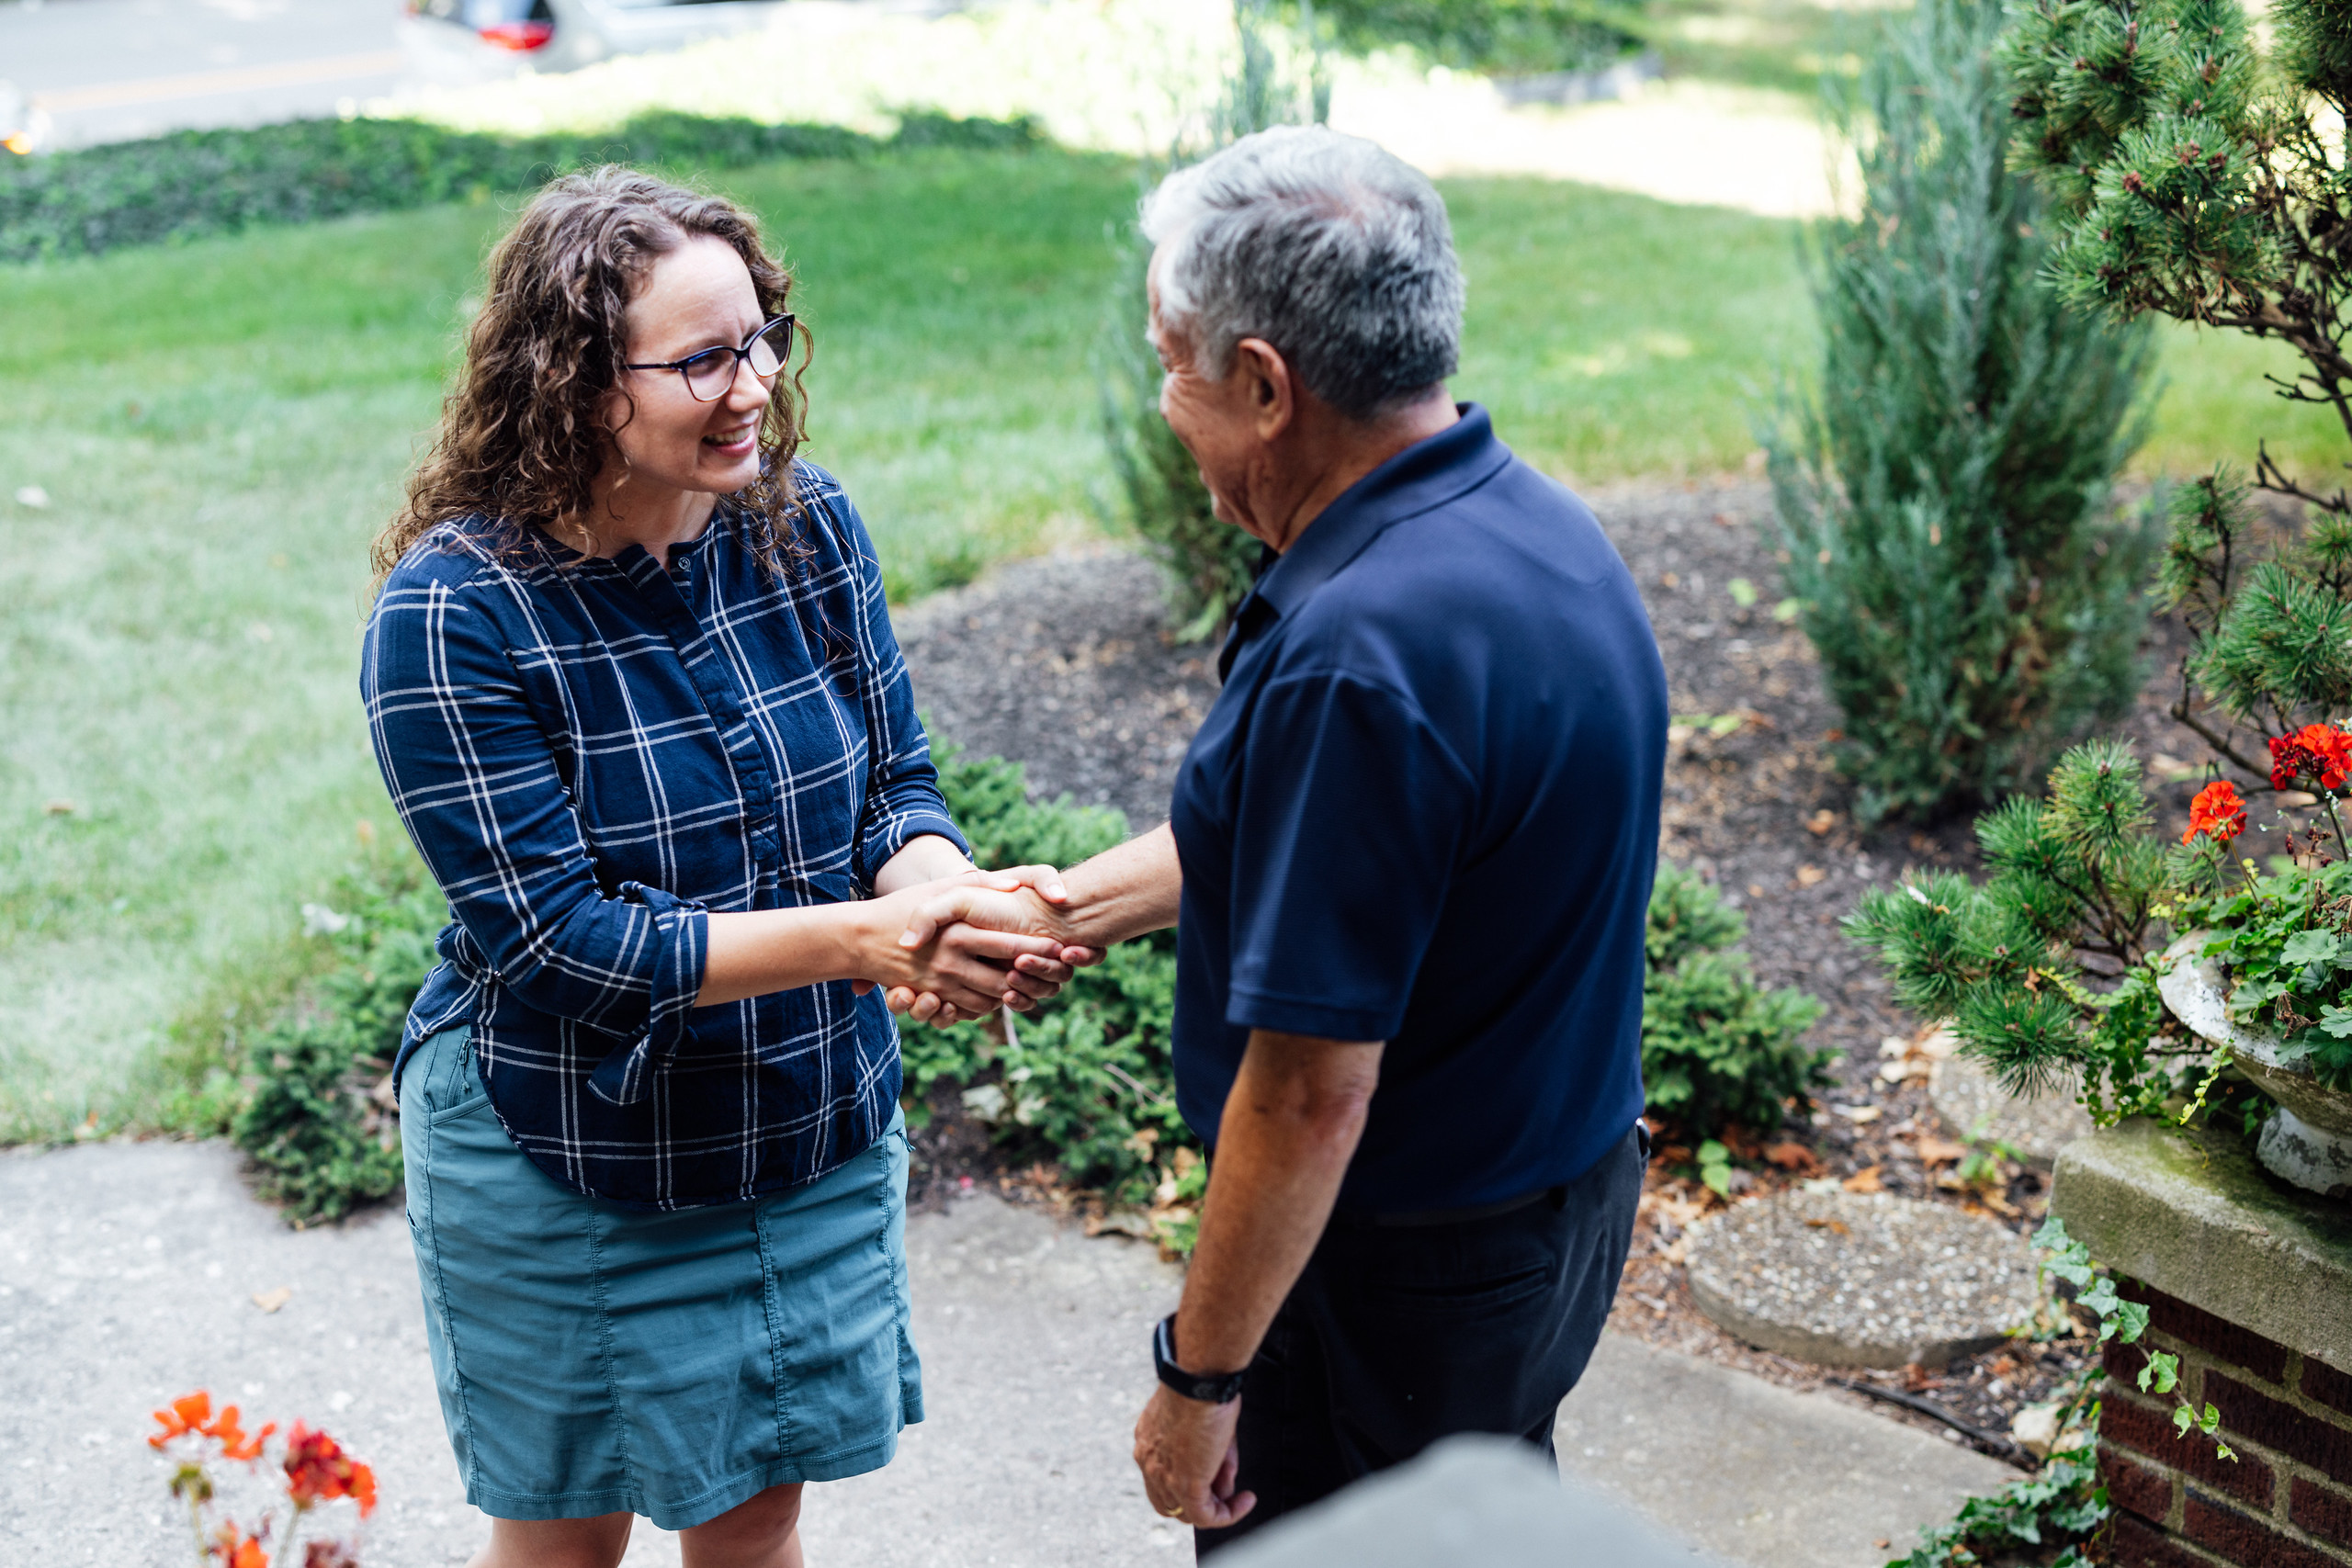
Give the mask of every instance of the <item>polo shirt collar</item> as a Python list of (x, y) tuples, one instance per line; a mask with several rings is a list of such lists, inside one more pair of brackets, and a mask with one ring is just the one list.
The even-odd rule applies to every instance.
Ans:
[(1237, 612), (1219, 661), (1220, 677), (1227, 671), (1243, 640), (1303, 603), (1391, 525), (1440, 506), (1491, 478), (1511, 457), (1509, 449), (1494, 436), (1488, 412), (1476, 402), (1457, 404), (1458, 423), (1404, 449), (1360, 479), (1310, 522), (1288, 551), (1272, 559)]

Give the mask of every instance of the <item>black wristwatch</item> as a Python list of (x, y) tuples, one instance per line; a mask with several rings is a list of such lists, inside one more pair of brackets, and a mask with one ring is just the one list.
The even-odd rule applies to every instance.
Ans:
[(1175, 1314), (1170, 1314), (1158, 1323), (1154, 1334), (1154, 1359), (1159, 1379), (1170, 1389), (1187, 1398), (1212, 1404), (1226, 1404), (1240, 1395), (1244, 1373), (1240, 1371), (1209, 1375), (1196, 1374), (1184, 1371), (1175, 1360), (1174, 1329)]

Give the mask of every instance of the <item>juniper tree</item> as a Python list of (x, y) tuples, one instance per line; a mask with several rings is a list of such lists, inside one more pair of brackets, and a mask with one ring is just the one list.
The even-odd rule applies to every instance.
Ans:
[(1817, 226), (1805, 253), (1824, 339), (1817, 392), (1765, 434), (1789, 582), (1845, 721), (1840, 762), (1860, 785), (1859, 813), (1935, 816), (2023, 784), (2089, 722), (2119, 711), (2135, 691), (2148, 530), (2113, 520), (2109, 487), (2142, 435), (2141, 392), (2150, 354), (2145, 330), (2112, 327), (2070, 310), (2036, 278), (2049, 253), (2031, 188), (2004, 167), (2008, 113), (1997, 62), (1998, 0), (1921, 0), (1913, 16), (1887, 23), (1855, 96), (1832, 101), (1856, 148), (1861, 176), (1860, 213)]
[[(2001, 52), (2014, 95), (2013, 166), (2032, 174), (2051, 202), (2058, 235), (2049, 269), (2063, 295), (2115, 321), (2152, 312), (2283, 341), (2301, 358), (2298, 373), (2271, 380), (2285, 400), (2328, 406), (2352, 437), (2352, 359), (2346, 356), (2346, 242), (2352, 238), (2352, 167), (2339, 125), (2352, 96), (2352, 12), (2323, 0), (2275, 0), (2268, 9), (2276, 43), (2264, 60), (2238, 0), (2036, 0), (2014, 8)], [(2175, 713), (2233, 761), (2258, 777), (2267, 766), (2229, 729), (2233, 723), (2280, 731), (2351, 709), (2352, 502), (2342, 487), (2297, 479), (2258, 446), (2253, 484), (2306, 505), (2305, 536), (2263, 559), (2249, 529), (2245, 486), (2222, 468), (2177, 494), (2162, 589), (2193, 633)]]
[[(1182, 625), (1178, 640), (1195, 640), (1219, 630), (1252, 584), (1261, 555), (1261, 544), (1239, 529), (1216, 520), (1195, 462), (1158, 412), (1160, 364), (1144, 338), (1149, 247), (1132, 226), (1118, 239), (1119, 272), (1108, 303), (1095, 356), (1099, 416), (1124, 513), (1170, 575), (1171, 609)], [(1307, 42), (1310, 59), (1303, 72), (1282, 48), (1283, 34), (1266, 14), (1264, 0), (1235, 0), (1238, 55), (1202, 138), (1145, 165), (1140, 181), (1146, 192), (1169, 172), (1272, 125), (1324, 122), (1330, 91), (1315, 47), (1318, 35), (1311, 0), (1301, 5), (1298, 38)]]

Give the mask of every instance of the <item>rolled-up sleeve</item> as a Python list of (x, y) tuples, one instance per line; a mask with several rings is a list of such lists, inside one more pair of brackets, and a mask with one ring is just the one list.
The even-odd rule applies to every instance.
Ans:
[(646, 1073), (675, 1053), (701, 985), (707, 947), (707, 917), (701, 904), (628, 882), (607, 895), (596, 880), (572, 797), (560, 771), (554, 744), (535, 716), (498, 626), (463, 584), (429, 579), (388, 586), (368, 623), (362, 684), (374, 749), (393, 803), (458, 921), (509, 989), (531, 1007), (613, 1034), (624, 1043), (594, 1076), (594, 1087), (608, 1099), (626, 1101), (648, 1093)]
[(1385, 1041), (1396, 1032), (1453, 880), (1476, 795), (1472, 776), (1408, 696), (1353, 675), (1328, 671), (1282, 679), (1265, 688), (1250, 721), (1234, 848), (1231, 900), (1233, 966), (1227, 1020), (1229, 1025), (1349, 1041)]
[(860, 663), (859, 681), (869, 745), (868, 782), (854, 849), (855, 874), (868, 890), (884, 866), (914, 837), (933, 833), (949, 840), (968, 858), (971, 848), (948, 814), (923, 728), (916, 715), (910, 675), (890, 622), (884, 582), (875, 547), (854, 507), (844, 497), (837, 502), (855, 574), (855, 632)]

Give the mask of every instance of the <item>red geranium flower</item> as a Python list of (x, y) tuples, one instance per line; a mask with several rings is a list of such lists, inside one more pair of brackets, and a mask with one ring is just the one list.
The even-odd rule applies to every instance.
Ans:
[(334, 1438), (298, 1421), (288, 1436), (284, 1463), (290, 1495), (298, 1513), (324, 1501), (348, 1496), (357, 1501), (363, 1517), (372, 1513), (376, 1499), (375, 1481), (369, 1467), (354, 1460)]
[(2210, 836), (2215, 842), (2225, 845), (2242, 833), (2246, 824), (2246, 810), (2233, 784), (2223, 779), (2208, 784), (2191, 800), (2190, 822), (2180, 841), (2189, 844), (2200, 832)]
[(2275, 789), (2289, 790), (2301, 779), (2314, 779), (2323, 790), (2332, 793), (2343, 787), (2352, 775), (2352, 735), (2327, 724), (2312, 724), (2290, 735), (2271, 738), (2267, 743), (2272, 756), (2271, 781)]

